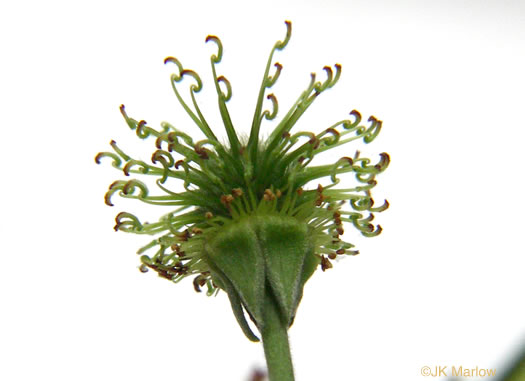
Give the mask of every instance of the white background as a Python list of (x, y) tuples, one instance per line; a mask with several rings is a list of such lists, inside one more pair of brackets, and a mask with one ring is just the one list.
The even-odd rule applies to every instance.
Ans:
[[(354, 108), (384, 120), (383, 132), (369, 147), (350, 146), (346, 155), (358, 148), (378, 159), (378, 152), (389, 151), (393, 161), (375, 189), (376, 201), (388, 198), (392, 208), (375, 218), (385, 229), (377, 239), (364, 239), (348, 228), (348, 238), (358, 245), (361, 255), (338, 262), (331, 271), (316, 273), (308, 285), (290, 336), (297, 380), (422, 380), (421, 366), (452, 366), (496, 368), (499, 373), (520, 348), (525, 334), (523, 215), (523, 175), (525, 59), (525, 7), (521, 1), (354, 1), (234, 3), (225, 1), (188, 2), (172, 1), (4, 1), (0, 7), (0, 120), (2, 273), (0, 280), (0, 378), (4, 380), (245, 380), (253, 368), (265, 366), (261, 345), (248, 342), (235, 322), (224, 292), (214, 299), (193, 292), (190, 280), (176, 285), (136, 270), (139, 260), (133, 253), (149, 239), (113, 232), (114, 216), (120, 211), (143, 212), (140, 205), (115, 198), (115, 208), (104, 206), (103, 195), (111, 181), (122, 178), (107, 162), (98, 167), (92, 158), (113, 139), (146, 160), (154, 150), (151, 141), (139, 142), (120, 116), (118, 106), (124, 102), (130, 115), (155, 127), (164, 119), (193, 134), (198, 134), (177, 103), (168, 80), (174, 68), (161, 62), (171, 54), (201, 74), (206, 86), (199, 99), (212, 120), (219, 114), (210, 80), (209, 57), (216, 49), (203, 43), (207, 34), (220, 35), (226, 51), (218, 70), (231, 80), (234, 94), (229, 106), (237, 129), (247, 134), (266, 58), (275, 41), (284, 37), (284, 19), (293, 20), (293, 33), (289, 46), (274, 57), (285, 66), (275, 90), (280, 102), (281, 116), (309, 82), (309, 73), (316, 70), (323, 79), (322, 66), (342, 63), (344, 73), (336, 87), (322, 95), (297, 128), (318, 131), (345, 117)], [(167, 211), (148, 208), (142, 213), (153, 218)]]

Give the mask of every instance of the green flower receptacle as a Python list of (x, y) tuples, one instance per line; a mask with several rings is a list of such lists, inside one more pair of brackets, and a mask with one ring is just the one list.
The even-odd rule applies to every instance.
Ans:
[(273, 300), (283, 323), (288, 327), (293, 323), (297, 308), (302, 296), (304, 285), (320, 263), (320, 258), (313, 253), (315, 245), (308, 224), (290, 216), (276, 214), (270, 215), (245, 217), (231, 223), (208, 241), (204, 246), (206, 257), (216, 284), (227, 292), (235, 315), (241, 327), (250, 340), (258, 340), (247, 324), (241, 306), (243, 306), (261, 332), (265, 324), (265, 314), (264, 307), (268, 300)]

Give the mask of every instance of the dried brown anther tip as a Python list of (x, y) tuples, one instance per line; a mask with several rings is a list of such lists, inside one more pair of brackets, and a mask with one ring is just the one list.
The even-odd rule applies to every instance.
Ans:
[(222, 195), (220, 199), (220, 202), (228, 208), (230, 207), (231, 202), (235, 201), (234, 200), (234, 197), (230, 194), (226, 195)]
[(302, 189), (301, 187), (297, 189), (297, 193), (300, 197), (302, 195), (304, 190), (303, 191), (303, 187)]
[(235, 197), (239, 197), (243, 195), (243, 190), (240, 188), (234, 188), (232, 191), (232, 195)]
[(330, 253), (328, 256), (328, 258), (333, 260), (336, 259), (337, 255), (334, 253)]
[(333, 266), (329, 259), (327, 257), (323, 256), (321, 258), (321, 268), (323, 272), (327, 269), (332, 268)]
[(340, 254), (339, 255), (347, 253), (346, 252), (346, 250), (344, 249), (338, 249), (336, 252), (336, 254)]
[(193, 227), (192, 229), (192, 233), (195, 234), (202, 234), (203, 232), (203, 230), (197, 227)]
[(263, 198), (266, 201), (271, 201), (275, 200), (276, 197), (274, 193), (270, 189), (266, 189), (264, 193)]
[(206, 219), (210, 219), (213, 218), (213, 213), (212, 213), (208, 211), (208, 212), (205, 213), (205, 217)]
[(179, 234), (177, 234), (178, 238), (182, 241), (186, 241), (190, 238), (190, 234), (187, 228), (183, 233)]

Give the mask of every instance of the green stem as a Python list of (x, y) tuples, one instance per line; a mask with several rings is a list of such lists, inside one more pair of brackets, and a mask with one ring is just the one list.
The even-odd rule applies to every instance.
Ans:
[(269, 379), (271, 381), (294, 381), (294, 376), (287, 331), (288, 329), (287, 323), (283, 321), (282, 316), (276, 301), (269, 287), (267, 285), (263, 311), (264, 324), (261, 330), (262, 339), (267, 363)]

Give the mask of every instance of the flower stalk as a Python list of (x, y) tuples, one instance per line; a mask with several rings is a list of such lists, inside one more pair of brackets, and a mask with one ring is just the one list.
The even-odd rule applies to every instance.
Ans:
[[(232, 87), (227, 78), (219, 74), (218, 66), (223, 58), (223, 45), (217, 36), (208, 36), (205, 42), (215, 44), (217, 49), (210, 60), (218, 106), (228, 141), (222, 144), (199, 107), (196, 96), (204, 88), (200, 76), (173, 57), (166, 58), (164, 63), (174, 65), (176, 70), (170, 79), (176, 97), (193, 122), (198, 126), (205, 138), (197, 140), (167, 122), (163, 122), (159, 131), (129, 116), (122, 104), (120, 110), (128, 126), (140, 139), (153, 141), (155, 148), (150, 163), (130, 157), (112, 140), (110, 144), (113, 152), (100, 152), (95, 159), (98, 164), (107, 157), (127, 177), (134, 175), (154, 178), (158, 194), (152, 194), (148, 185), (139, 179), (118, 180), (111, 184), (105, 196), (106, 205), (113, 206), (112, 198), (115, 194), (167, 209), (157, 222), (147, 223), (127, 211), (116, 215), (115, 230), (155, 237), (140, 250), (142, 272), (153, 270), (160, 276), (176, 283), (192, 276), (194, 289), (199, 293), (205, 286), (207, 295), (215, 295), (222, 289), (228, 296), (235, 316), (242, 330), (251, 341), (260, 340), (247, 323), (246, 313), (261, 335), (272, 381), (294, 380), (287, 333), (294, 320), (306, 282), (319, 266), (323, 272), (332, 267), (332, 260), (342, 256), (359, 254), (354, 245), (342, 239), (345, 225), (350, 225), (367, 238), (381, 233), (381, 226), (373, 226), (374, 213), (387, 209), (388, 201), (377, 207), (370, 193), (377, 183), (375, 178), (389, 166), (389, 154), (381, 153), (375, 163), (356, 152), (352, 157), (345, 156), (328, 165), (312, 165), (313, 159), (327, 151), (354, 141), (372, 142), (381, 130), (382, 122), (373, 116), (364, 125), (359, 111), (350, 111), (350, 118), (336, 122), (319, 132), (291, 132), (296, 123), (319, 96), (337, 83), (341, 74), (341, 64), (323, 68), (327, 76), (322, 82), (312, 73), (309, 83), (266, 140), (260, 140), (260, 128), (263, 121), (275, 119), (279, 110), (276, 95), (268, 92), (280, 76), (283, 66), (273, 60), (274, 54), (285, 48), (291, 38), (291, 23), (287, 21), (285, 38), (275, 43), (267, 63), (257, 100), (249, 138), (241, 139), (232, 123), (227, 104), (232, 97)], [(339, 188), (339, 175), (353, 174), (357, 184), (349, 188)], [(189, 81), (189, 103), (179, 90), (179, 84)], [(183, 182), (184, 192), (174, 192), (172, 186), (175, 181)]]

